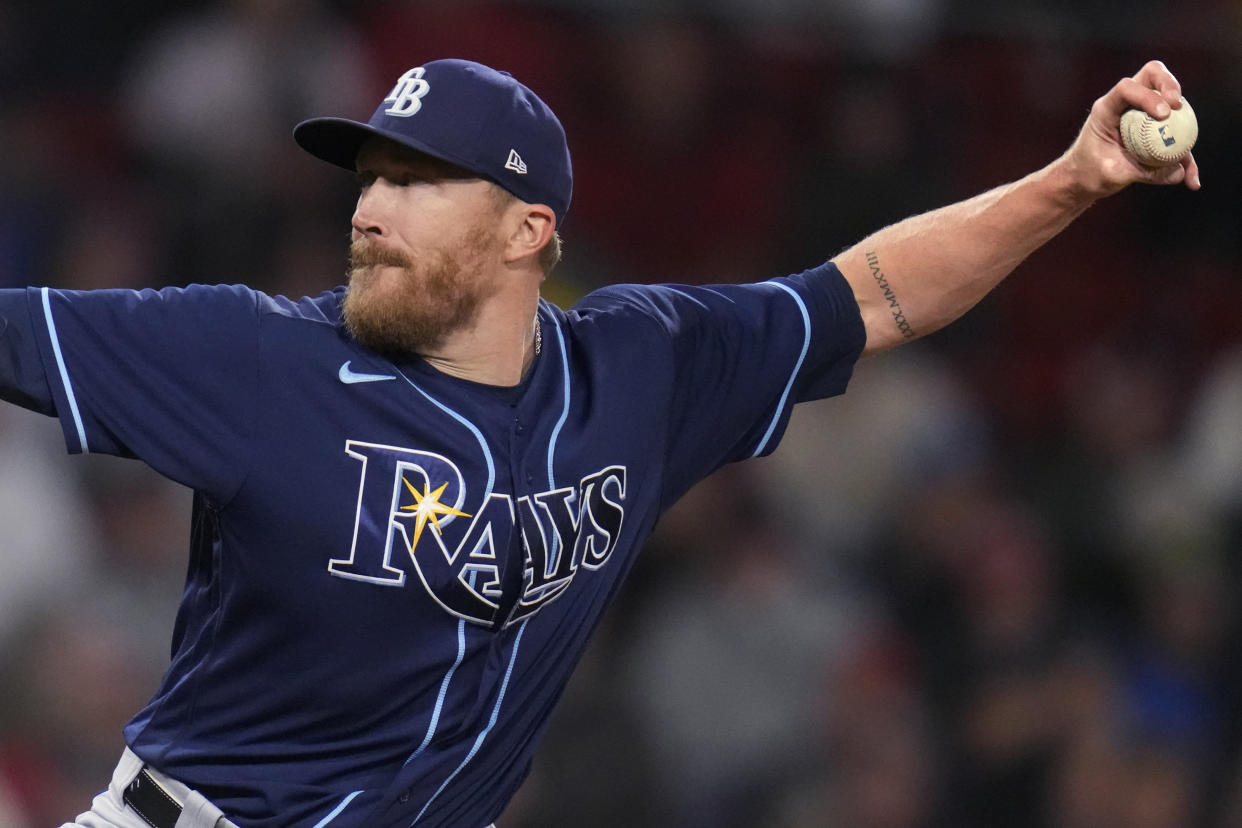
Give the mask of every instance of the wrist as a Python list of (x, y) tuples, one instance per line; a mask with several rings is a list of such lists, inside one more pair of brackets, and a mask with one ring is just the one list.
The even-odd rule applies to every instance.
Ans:
[(1122, 188), (1109, 182), (1096, 168), (1082, 164), (1072, 148), (1039, 172), (1050, 195), (1061, 207), (1076, 213), (1084, 211), (1097, 201)]

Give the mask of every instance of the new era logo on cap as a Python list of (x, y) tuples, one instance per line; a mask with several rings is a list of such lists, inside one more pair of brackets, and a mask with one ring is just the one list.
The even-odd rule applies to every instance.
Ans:
[(527, 174), (527, 166), (515, 149), (510, 149), (508, 158), (505, 164), (505, 168), (513, 171), (521, 175)]
[(294, 130), (295, 140), (311, 154), (351, 171), (362, 143), (373, 136), (381, 136), (488, 178), (525, 202), (549, 205), (561, 225), (572, 197), (572, 168), (564, 130), (553, 112), (535, 93), (508, 74), (471, 61), (448, 59), (429, 62), (404, 72), (367, 123), (334, 117), (316, 118), (302, 122)]

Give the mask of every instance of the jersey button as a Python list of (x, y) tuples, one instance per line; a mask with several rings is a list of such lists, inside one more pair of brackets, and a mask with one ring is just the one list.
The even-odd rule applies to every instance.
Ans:
[(401, 804), (407, 803), (410, 797), (410, 792), (407, 790), (402, 792), (398, 798), (398, 802)]

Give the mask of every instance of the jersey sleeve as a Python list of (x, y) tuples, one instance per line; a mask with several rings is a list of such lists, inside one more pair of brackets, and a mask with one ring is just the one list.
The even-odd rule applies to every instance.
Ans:
[(634, 286), (618, 288), (611, 298), (641, 307), (655, 325), (655, 337), (664, 340), (668, 356), (668, 441), (666, 500), (676, 499), (697, 480), (726, 463), (773, 452), (783, 434), (794, 403), (843, 394), (865, 343), (865, 329), (851, 289), (834, 265), (830, 263), (803, 273), (753, 284), (708, 286)]
[(46, 415), (55, 415), (56, 411), (36, 340), (25, 289), (2, 289), (0, 293), (0, 399)]
[(92, 452), (139, 458), (165, 476), (225, 501), (244, 479), (243, 439), (257, 390), (259, 323), (257, 294), (242, 286), (193, 286), (183, 288), (77, 291), (36, 288), (4, 292), (0, 306), (0, 392), (10, 401), (59, 417), (69, 452)]

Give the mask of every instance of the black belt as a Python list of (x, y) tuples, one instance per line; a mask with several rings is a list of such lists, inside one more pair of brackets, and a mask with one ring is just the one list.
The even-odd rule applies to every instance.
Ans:
[(128, 805), (152, 828), (174, 828), (183, 808), (153, 777), (144, 766), (123, 793), (123, 801)]

